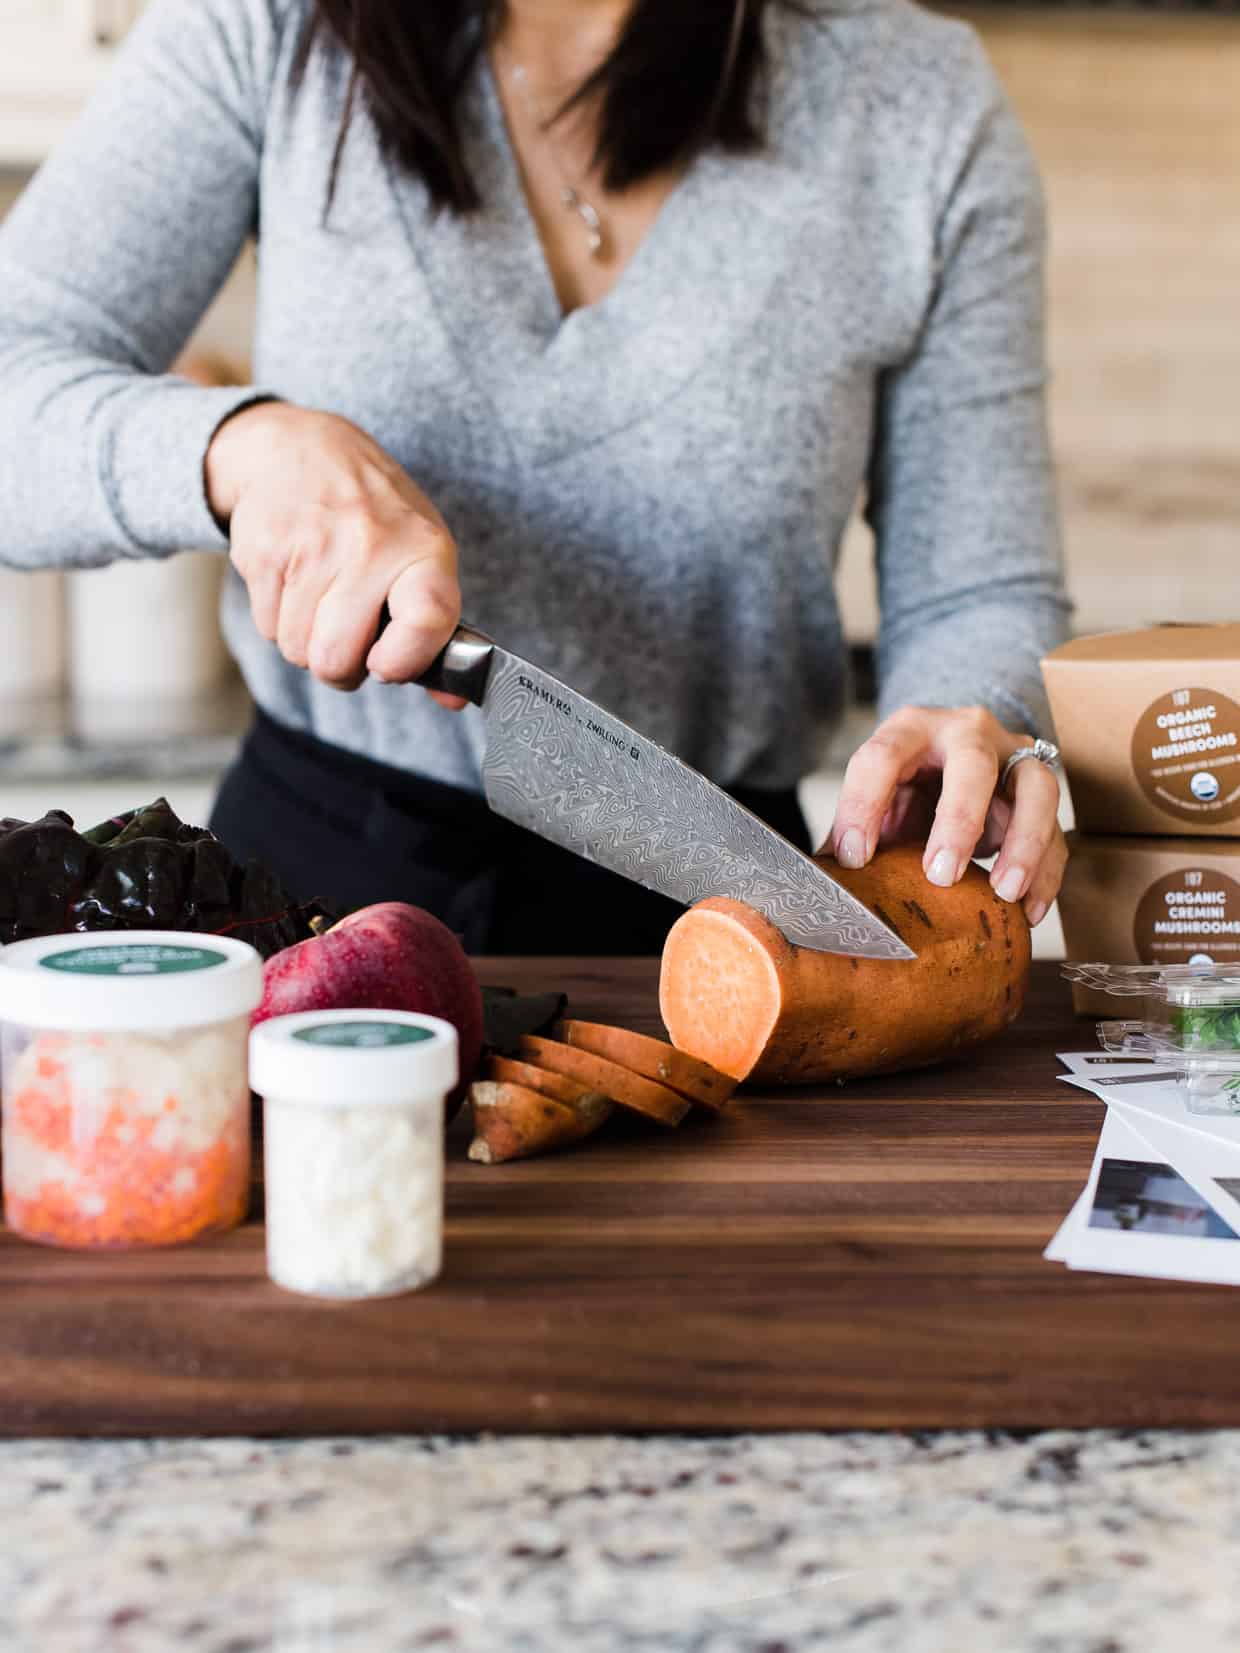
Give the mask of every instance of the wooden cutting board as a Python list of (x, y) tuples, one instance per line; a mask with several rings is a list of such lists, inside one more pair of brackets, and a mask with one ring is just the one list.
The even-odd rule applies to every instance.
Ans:
[[(1202, 1424), (1240, 1424), (1240, 1308), (1224, 1289), (1069, 1273), (1039, 1255), (1086, 1179), (1103, 1108), (1056, 1080), (1055, 1050), (1090, 1046), (1091, 1027), (1075, 1021), (1053, 967), (1040, 967), (1024, 1019), (1001, 1043), (963, 1064), (901, 1077), (745, 1098), (725, 1120), (697, 1119), (676, 1133), (636, 1124), (561, 1157), (486, 1169), (466, 1162), (462, 1133), (452, 1135), (444, 1277), (423, 1293), (367, 1305), (327, 1305), (284, 1294), (265, 1280), (261, 1226), (181, 1249), (147, 1254), (90, 1255), (41, 1250), (0, 1231), (0, 1432), (8, 1435), (661, 1430)], [(655, 961), (507, 962), (481, 964), (482, 979), (533, 990), (563, 986), (576, 1014), (657, 1032)]]

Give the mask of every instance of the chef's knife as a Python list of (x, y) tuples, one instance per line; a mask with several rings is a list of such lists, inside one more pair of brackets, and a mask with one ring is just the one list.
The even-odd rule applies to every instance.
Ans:
[(791, 941), (813, 950), (902, 961), (917, 956), (889, 927), (791, 843), (685, 763), (530, 662), (515, 656), (475, 629), (462, 625), (420, 681), (421, 686), (459, 695), (482, 709), (487, 739), (482, 781), (491, 810), (516, 824), (686, 906), (708, 896), (731, 896), (763, 912)]

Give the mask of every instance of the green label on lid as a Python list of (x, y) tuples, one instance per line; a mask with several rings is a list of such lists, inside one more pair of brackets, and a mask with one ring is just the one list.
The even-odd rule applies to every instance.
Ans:
[(434, 1035), (432, 1030), (420, 1026), (394, 1022), (368, 1021), (343, 1021), (314, 1024), (299, 1029), (292, 1035), (295, 1039), (312, 1045), (364, 1049), (383, 1048), (417, 1043), (432, 1039)]
[(229, 955), (214, 949), (151, 943), (114, 943), (92, 947), (79, 947), (47, 955), (39, 962), (42, 968), (72, 974), (119, 977), (176, 974), (210, 969), (228, 962)]

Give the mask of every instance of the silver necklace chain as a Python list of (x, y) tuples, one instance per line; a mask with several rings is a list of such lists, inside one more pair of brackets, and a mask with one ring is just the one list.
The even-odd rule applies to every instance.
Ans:
[(522, 65), (511, 62), (509, 77), (523, 104), (531, 123), (542, 137), (548, 155), (559, 177), (561, 202), (565, 209), (576, 217), (585, 228), (588, 252), (596, 260), (605, 255), (606, 239), (603, 223), (599, 213), (565, 165), (552, 129), (530, 88), (528, 72)]

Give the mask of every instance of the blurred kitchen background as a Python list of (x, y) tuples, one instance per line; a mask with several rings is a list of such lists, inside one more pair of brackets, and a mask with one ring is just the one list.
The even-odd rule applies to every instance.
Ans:
[[(1240, 0), (1224, 4), (1103, 7), (990, 5), (958, 9), (978, 26), (1030, 133), (1044, 173), (1053, 225), (1049, 283), (1054, 426), (1070, 581), (1079, 631), (1240, 616), (1240, 109)], [(245, 718), (245, 701), (216, 630), (215, 605), (223, 559), (188, 549), (168, 561), (61, 576), (0, 572), (0, 815), (34, 816), (55, 805), (91, 823), (163, 790), (183, 815), (200, 821)], [(98, 78), (144, 0), (0, 0), (0, 214), (7, 209)], [(252, 264), (245, 256), (189, 346), (198, 372), (246, 376), (252, 308)], [(849, 537), (838, 577), (862, 685), (876, 620), (870, 546), (860, 526)], [(804, 795), (808, 814), (819, 831), (829, 822), (842, 761), (871, 724), (863, 703)], [(1039, 933), (1039, 950), (1054, 955), (1062, 943), (1053, 918)]]

